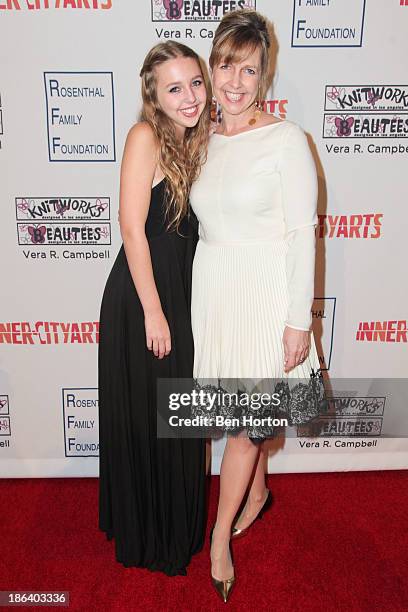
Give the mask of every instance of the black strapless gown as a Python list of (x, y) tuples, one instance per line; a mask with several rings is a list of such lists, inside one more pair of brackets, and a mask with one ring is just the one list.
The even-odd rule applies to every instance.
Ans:
[(197, 239), (197, 223), (195, 218), (183, 219), (179, 232), (166, 232), (163, 206), (165, 191), (165, 180), (153, 187), (146, 228), (155, 280), (164, 313), (170, 328), (172, 347), (170, 354), (160, 361), (146, 346), (144, 313), (129, 270), (123, 244), (109, 276), (103, 296), (100, 315), (99, 360), (99, 427), (100, 447), (99, 526), (109, 540), (114, 538), (117, 560), (127, 567), (135, 566), (162, 571), (169, 575), (185, 574), (192, 555), (202, 549), (205, 526), (205, 441), (201, 439), (158, 439), (156, 428), (156, 379), (162, 377), (193, 377), (193, 341), (190, 316), (192, 263)]

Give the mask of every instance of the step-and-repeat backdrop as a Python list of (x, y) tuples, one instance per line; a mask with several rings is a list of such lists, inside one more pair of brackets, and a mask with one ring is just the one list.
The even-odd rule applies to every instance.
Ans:
[[(97, 360), (99, 307), (104, 284), (121, 244), (117, 215), (120, 162), (126, 133), (140, 112), (139, 71), (147, 50), (157, 42), (173, 39), (191, 46), (207, 59), (216, 24), (227, 11), (246, 6), (255, 7), (273, 22), (277, 45), (275, 79), (265, 101), (266, 111), (301, 124), (308, 135), (319, 173), (319, 224), (317, 228), (317, 275), (313, 318), (321, 365), (331, 379), (346, 381), (335, 410), (310, 437), (302, 429), (271, 443), (270, 472), (408, 468), (405, 403), (393, 404), (393, 383), (369, 386), (355, 393), (351, 378), (400, 379), (407, 375), (407, 290), (406, 285), (408, 118), (407, 40), (408, 0), (0, 0), (0, 219), (1, 229), (0, 370), (0, 466), (2, 476), (94, 476), (98, 474), (98, 411)], [(213, 471), (218, 472), (223, 445), (214, 445)]]

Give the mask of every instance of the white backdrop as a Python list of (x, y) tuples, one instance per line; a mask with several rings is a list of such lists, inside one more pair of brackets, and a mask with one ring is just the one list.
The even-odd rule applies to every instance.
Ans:
[[(10, 0), (0, 0), (0, 197), (2, 292), (0, 303), (0, 453), (1, 476), (93, 476), (98, 474), (97, 373), (98, 314), (103, 287), (121, 243), (117, 218), (119, 169), (124, 140), (140, 109), (138, 70), (149, 47), (171, 37), (194, 47), (206, 59), (219, 16), (244, 3), (233, 0)], [(272, 20), (279, 46), (274, 82), (265, 105), (269, 111), (300, 124), (307, 132), (318, 169), (320, 185), (316, 300), (312, 311), (321, 360), (331, 378), (403, 378), (407, 373), (407, 294), (404, 258), (407, 218), (408, 85), (406, 79), (408, 8), (404, 0), (256, 0), (257, 9)], [(326, 424), (328, 433), (312, 439), (294, 435), (272, 444), (271, 472), (408, 468), (408, 441), (402, 435), (406, 421), (405, 412), (392, 406), (389, 387), (377, 398), (364, 399)], [(217, 473), (223, 445), (215, 447), (213, 469)]]

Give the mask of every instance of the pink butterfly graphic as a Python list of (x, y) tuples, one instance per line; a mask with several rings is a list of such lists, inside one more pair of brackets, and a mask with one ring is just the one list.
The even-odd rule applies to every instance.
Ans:
[(28, 226), (28, 231), (31, 237), (31, 242), (37, 244), (41, 244), (45, 242), (45, 238), (46, 228), (45, 226)]
[(351, 132), (351, 128), (354, 123), (354, 118), (350, 117), (346, 118), (338, 117), (335, 118), (335, 123), (337, 130), (337, 136), (342, 137), (347, 136), (345, 137), (350, 136)]

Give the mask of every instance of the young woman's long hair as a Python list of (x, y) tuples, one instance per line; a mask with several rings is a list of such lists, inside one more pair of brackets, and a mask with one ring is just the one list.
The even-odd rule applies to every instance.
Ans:
[[(158, 141), (159, 155), (158, 162), (163, 173), (167, 179), (166, 184), (166, 215), (169, 222), (168, 228), (177, 228), (188, 210), (188, 197), (192, 182), (198, 178), (202, 165), (206, 159), (210, 125), (210, 101), (211, 97), (210, 88), (203, 64), (198, 55), (190, 48), (174, 41), (158, 44), (150, 50), (146, 57), (140, 74), (142, 82), (142, 94), (143, 104), (140, 119), (147, 122), (152, 128)], [(174, 124), (160, 108), (157, 98), (155, 68), (166, 61), (179, 57), (188, 57), (196, 60), (202, 72), (207, 94), (207, 103), (196, 126), (192, 128), (186, 128), (185, 136), (182, 143), (177, 142)]]

